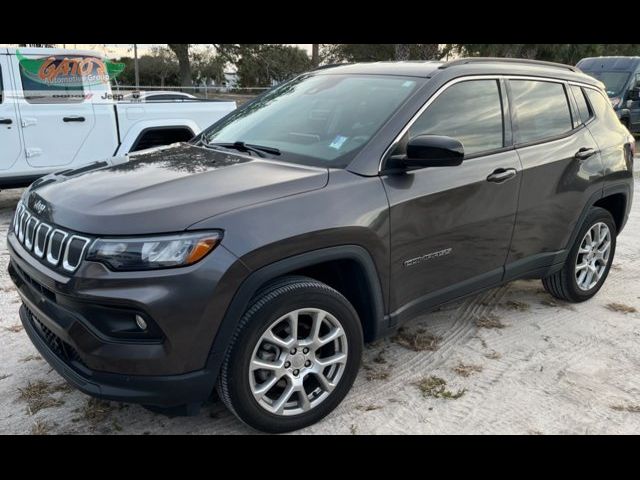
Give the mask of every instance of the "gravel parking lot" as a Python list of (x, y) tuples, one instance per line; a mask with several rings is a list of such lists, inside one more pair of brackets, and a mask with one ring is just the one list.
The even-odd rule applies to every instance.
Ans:
[[(299, 433), (338, 434), (409, 433), (440, 434), (467, 433), (515, 434), (640, 433), (640, 203), (637, 199), (628, 224), (619, 240), (614, 266), (603, 289), (593, 300), (576, 306), (559, 302), (545, 293), (539, 281), (519, 281), (449, 306), (411, 322), (395, 337), (368, 346), (360, 374), (353, 389), (341, 406), (322, 422)], [(21, 191), (11, 190), (0, 193), (0, 433), (26, 434), (85, 433), (140, 434), (229, 434), (253, 432), (228, 413), (220, 402), (212, 401), (203, 407), (199, 416), (172, 418), (151, 413), (138, 406), (96, 401), (69, 387), (41, 358), (28, 339), (18, 320), (19, 298), (7, 274), (8, 255), (4, 241), (10, 218)], [(636, 170), (636, 192), (640, 192), (640, 170)]]

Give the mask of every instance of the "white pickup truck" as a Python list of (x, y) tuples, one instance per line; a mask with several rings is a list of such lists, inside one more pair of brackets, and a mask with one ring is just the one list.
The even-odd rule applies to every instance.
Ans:
[(83, 164), (113, 156), (119, 156), (143, 149), (188, 140), (236, 108), (235, 102), (206, 101), (160, 102), (118, 102), (120, 96), (112, 93), (105, 65), (110, 63), (90, 51), (30, 48), (18, 49), (0, 48), (0, 188), (9, 188), (27, 185), (41, 176), (57, 170), (73, 168)]

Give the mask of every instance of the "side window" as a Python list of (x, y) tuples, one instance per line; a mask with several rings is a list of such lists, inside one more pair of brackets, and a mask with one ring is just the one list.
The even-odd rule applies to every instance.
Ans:
[(19, 71), (25, 99), (28, 103), (39, 104), (82, 103), (84, 100), (84, 91), (83, 87), (82, 76), (72, 71), (68, 72), (59, 67), (63, 59), (57, 59), (52, 62), (47, 64), (47, 68), (53, 71), (57, 69), (61, 72), (59, 75), (52, 75), (51, 78), (44, 79), (40, 77), (40, 72), (35, 72), (33, 64), (26, 66), (21, 62)]
[(589, 88), (584, 88), (585, 92), (592, 107), (595, 117), (604, 122), (612, 129), (619, 129), (620, 122), (614, 110), (608, 97), (596, 90)]
[(464, 147), (465, 155), (471, 155), (498, 149), (504, 147), (504, 135), (502, 105), (500, 92), (497, 80), (472, 80), (458, 83), (446, 89), (422, 114), (410, 128), (409, 133), (409, 138), (424, 134), (441, 135), (453, 137), (461, 141)]
[(586, 123), (593, 117), (593, 113), (590, 108), (585, 97), (585, 95), (581, 87), (573, 85), (570, 87), (576, 102), (580, 119), (582, 123)]
[(517, 121), (518, 143), (530, 143), (563, 134), (572, 130), (572, 119), (564, 85), (560, 83), (541, 81), (517, 80), (510, 80), (510, 83), (514, 106), (517, 113)]

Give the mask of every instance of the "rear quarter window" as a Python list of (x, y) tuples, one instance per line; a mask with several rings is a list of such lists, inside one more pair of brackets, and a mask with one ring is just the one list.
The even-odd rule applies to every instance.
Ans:
[(517, 120), (517, 143), (522, 144), (533, 143), (561, 135), (569, 132), (573, 129), (571, 113), (565, 89), (563, 84), (549, 81), (521, 80), (511, 80), (510, 84)]
[(575, 99), (578, 112), (580, 119), (582, 123), (586, 123), (593, 117), (593, 113), (585, 97), (585, 94), (582, 88), (578, 86), (572, 85), (570, 88)]
[(594, 89), (588, 88), (584, 89), (592, 109), (596, 118), (606, 124), (607, 127), (613, 130), (620, 130), (621, 124), (607, 96)]

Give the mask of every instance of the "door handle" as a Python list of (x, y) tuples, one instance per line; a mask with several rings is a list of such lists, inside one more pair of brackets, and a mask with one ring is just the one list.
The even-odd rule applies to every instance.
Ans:
[(500, 168), (496, 170), (491, 174), (487, 177), (487, 181), (494, 183), (502, 183), (516, 176), (518, 172), (513, 168), (507, 169)]
[(70, 122), (83, 122), (85, 121), (85, 117), (81, 116), (68, 116), (70, 117), (65, 117), (63, 118), (63, 122), (67, 123)]
[(596, 154), (597, 152), (595, 149), (591, 148), (582, 148), (575, 154), (575, 158), (579, 160), (584, 160)]
[(13, 122), (13, 120), (9, 118), (4, 118), (0, 119), (0, 124), (9, 125), (11, 125)]

